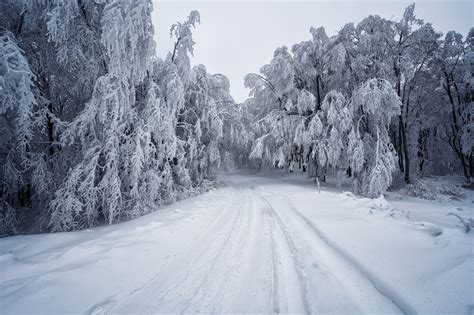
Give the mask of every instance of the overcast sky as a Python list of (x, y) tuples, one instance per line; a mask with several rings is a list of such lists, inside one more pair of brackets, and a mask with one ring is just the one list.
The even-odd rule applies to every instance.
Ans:
[[(169, 36), (170, 25), (178, 21), (184, 21), (191, 10), (198, 10), (201, 15), (201, 23), (193, 32), (195, 43), (195, 52), (192, 64), (205, 64), (209, 73), (222, 73), (230, 79), (232, 95), (237, 102), (242, 102), (248, 97), (248, 91), (243, 85), (243, 78), (247, 73), (259, 71), (260, 67), (269, 62), (276, 48), (283, 45), (290, 47), (295, 43), (310, 39), (309, 28), (313, 26), (324, 26), (328, 35), (334, 35), (345, 23), (352, 22), (357, 23), (370, 14), (376, 14), (385, 18), (398, 20), (402, 15), (405, 7), (414, 1), (356, 1), (352, 0), (340, 1), (248, 1), (193, 1), (154, 0), (154, 9), (153, 18), (158, 55), (164, 57), (172, 48), (173, 43)], [(456, 30), (465, 36), (474, 23), (474, 2), (457, 0), (433, 1), (417, 1), (415, 13), (418, 17), (432, 23), (435, 29), (444, 33), (450, 30)]]

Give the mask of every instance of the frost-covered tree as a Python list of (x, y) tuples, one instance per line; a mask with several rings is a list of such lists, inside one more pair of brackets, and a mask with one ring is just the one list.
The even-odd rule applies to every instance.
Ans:
[[(461, 36), (451, 31), (443, 40), (430, 24), (416, 18), (414, 5), (409, 5), (398, 22), (370, 15), (357, 24), (347, 24), (334, 36), (328, 37), (322, 28), (311, 28), (312, 39), (294, 45), (291, 54), (284, 48), (277, 49), (271, 62), (262, 68), (259, 74), (249, 74), (244, 81), (250, 89), (250, 96), (245, 105), (254, 121), (249, 127), (255, 136), (250, 158), (258, 167), (283, 167), (293, 171), (295, 165), (312, 176), (324, 178), (326, 173), (340, 176), (344, 171), (359, 183), (358, 193), (374, 197), (388, 187), (394, 175), (402, 175), (407, 183), (414, 177), (435, 174), (455, 173), (462, 169), (467, 179), (472, 175), (472, 114), (467, 105), (472, 104), (472, 35), (464, 41)], [(364, 89), (381, 102), (380, 109), (390, 99), (393, 105), (400, 101), (400, 112), (383, 118), (384, 123), (374, 128), (372, 114), (362, 110), (371, 100), (360, 101), (360, 95)], [(382, 174), (376, 184), (372, 180), (376, 173)], [(377, 191), (367, 186), (372, 181), (372, 187), (383, 187)], [(393, 156), (398, 158), (397, 168), (393, 164)], [(448, 144), (454, 153), (446, 152)], [(378, 157), (374, 161), (367, 157)], [(360, 108), (353, 107), (356, 102)]]
[(395, 139), (395, 143), (398, 153), (400, 170), (404, 173), (405, 181), (409, 182), (411, 175), (411, 159), (415, 157), (410, 152), (416, 152), (416, 150), (410, 150), (410, 146), (415, 146), (417, 137), (416, 128), (419, 126), (415, 122), (414, 118), (420, 114), (418, 110), (420, 106), (414, 103), (421, 100), (415, 98), (414, 94), (422, 92), (425, 87), (426, 82), (421, 81), (423, 72), (426, 68), (431, 66), (431, 61), (438, 47), (438, 39), (441, 35), (436, 33), (429, 23), (425, 24), (423, 20), (417, 18), (414, 13), (415, 5), (413, 4), (406, 8), (402, 19), (398, 22), (394, 24), (396, 34), (395, 38), (393, 58), (393, 66), (395, 77), (395, 89), (402, 102)]
[(317, 138), (315, 149), (313, 154), (317, 156), (319, 166), (323, 168), (331, 168), (335, 170), (337, 174), (344, 172), (350, 167), (350, 162), (355, 155), (351, 156), (347, 150), (349, 141), (348, 137), (353, 128), (353, 112), (348, 102), (342, 93), (335, 91), (331, 91), (326, 96), (323, 101), (321, 110), (318, 114), (321, 126), (324, 126), (320, 137)]
[(36, 101), (32, 91), (33, 85), (33, 74), (26, 59), (18, 46), (14, 35), (5, 30), (0, 36), (0, 114), (1, 138), (0, 175), (1, 179), (0, 186), (0, 198), (2, 210), (0, 214), (0, 234), (5, 234), (12, 228), (16, 215), (10, 205), (20, 206), (27, 206), (28, 196), (31, 192), (31, 182), (29, 177), (33, 163), (32, 154), (30, 149), (33, 136), (35, 122), (35, 107)]
[(298, 138), (295, 134), (300, 128), (302, 121), (307, 119), (316, 111), (316, 102), (313, 96), (306, 90), (298, 90), (296, 83), (297, 76), (292, 57), (285, 46), (277, 49), (271, 62), (261, 68), (261, 74), (248, 74), (245, 79), (245, 85), (251, 89), (251, 97), (246, 103), (246, 107), (251, 111), (255, 118), (251, 131), (256, 135), (255, 145), (249, 157), (262, 167), (270, 167), (275, 166), (293, 169), (293, 163), (302, 164), (303, 160), (302, 153), (305, 149), (293, 143), (294, 139)]
[(199, 20), (199, 12), (193, 11), (185, 22), (173, 24), (171, 34), (176, 40), (174, 48), (165, 60), (153, 58), (154, 48), (150, 18), (151, 2), (121, 1), (103, 7), (101, 22), (102, 32), (101, 42), (107, 53), (107, 73), (97, 79), (92, 96), (85, 108), (62, 134), (63, 146), (74, 144), (81, 146), (83, 153), (77, 165), (71, 169), (67, 179), (56, 193), (56, 197), (51, 204), (51, 225), (53, 230), (65, 230), (87, 227), (95, 224), (101, 219), (111, 224), (125, 217), (135, 217), (154, 210), (157, 206), (175, 201), (196, 191), (219, 165), (221, 160), (222, 118), (225, 108), (234, 104), (229, 94), (229, 83), (223, 75), (209, 75), (203, 65), (190, 69), (190, 58), (194, 44), (191, 30)]
[(50, 1), (4, 0), (0, 2), (0, 175), (0, 235), (28, 231), (43, 231), (48, 226), (54, 231), (84, 228), (103, 222), (111, 223), (145, 214), (159, 207), (203, 190), (217, 168), (229, 169), (235, 166), (277, 167), (293, 171), (298, 169), (324, 181), (326, 175), (350, 176), (355, 192), (370, 197), (377, 196), (387, 189), (397, 171), (408, 181), (417, 176), (463, 172), (469, 185), (473, 171), (473, 29), (465, 39), (453, 30), (443, 38), (431, 26), (415, 16), (414, 5), (408, 6), (399, 22), (371, 15), (357, 24), (346, 24), (336, 35), (329, 37), (322, 27), (310, 29), (311, 40), (276, 49), (270, 62), (256, 73), (245, 76), (245, 85), (250, 88), (250, 98), (243, 104), (235, 104), (230, 94), (229, 82), (224, 75), (208, 73), (204, 65), (190, 66), (194, 49), (193, 30), (200, 21), (200, 14), (193, 10), (186, 19), (171, 26), (170, 35), (176, 44), (165, 58), (155, 58), (150, 0), (56, 0)]
[(321, 109), (321, 104), (324, 97), (324, 91), (326, 87), (329, 75), (330, 66), (330, 62), (332, 55), (328, 53), (328, 45), (330, 45), (329, 37), (327, 36), (323, 27), (317, 28), (311, 27), (310, 32), (312, 36), (312, 40), (302, 42), (293, 46), (292, 51), (294, 55), (294, 71), (298, 73), (297, 79), (294, 81), (299, 85), (299, 89), (305, 89), (312, 93), (316, 99), (316, 110)]
[(190, 155), (195, 158), (189, 160), (189, 168), (193, 181), (200, 184), (204, 178), (208, 177), (212, 168), (216, 168), (220, 166), (221, 159), (219, 151), (219, 143), (223, 135), (223, 123), (218, 111), (219, 111), (218, 99), (214, 97), (211, 93), (219, 89), (216, 78), (208, 74), (204, 66), (200, 65), (193, 68), (192, 73), (192, 82), (186, 92), (185, 102), (185, 106), (179, 117), (180, 124), (191, 127), (191, 132), (182, 135), (186, 142), (191, 144)]
[[(247, 145), (250, 138), (241, 121), (241, 114), (235, 105), (229, 91), (230, 87), (228, 79), (220, 74), (209, 74), (203, 64), (190, 68), (190, 58), (194, 50), (194, 41), (192, 37), (192, 30), (200, 20), (198, 11), (192, 11), (185, 22), (176, 22), (171, 29), (171, 35), (175, 41), (174, 47), (165, 60), (158, 59), (155, 63), (153, 74), (153, 79), (161, 88), (161, 96), (163, 101), (170, 106), (169, 117), (173, 117), (173, 123), (175, 127), (175, 133), (164, 138), (164, 142), (170, 144), (168, 147), (179, 153), (183, 158), (176, 158), (176, 154), (171, 152), (168, 158), (173, 161), (171, 165), (174, 181), (179, 185), (197, 187), (212, 176), (212, 172), (221, 166), (226, 155), (226, 165), (230, 163), (229, 151), (238, 154), (239, 150)], [(224, 139), (223, 128), (228, 128), (229, 132)], [(242, 156), (235, 161), (242, 161)]]
[(349, 155), (352, 160), (351, 167), (354, 174), (354, 190), (357, 192), (369, 197), (377, 197), (389, 187), (392, 181), (392, 175), (397, 170), (396, 155), (395, 151), (391, 143), (388, 130), (391, 119), (400, 113), (401, 102), (390, 82), (382, 79), (371, 79), (353, 92), (351, 105), (353, 110), (354, 124), (353, 134), (349, 135), (351, 152)]
[(332, 169), (339, 179), (346, 171), (352, 176), (354, 192), (370, 197), (377, 197), (389, 187), (392, 181), (392, 175), (397, 170), (396, 155), (391, 144), (388, 131), (391, 119), (399, 113), (400, 107), (400, 100), (388, 81), (381, 79), (370, 79), (353, 92), (351, 99), (347, 100), (342, 93), (335, 91), (329, 92), (323, 101), (321, 110), (314, 119), (315, 127), (309, 129), (313, 137), (314, 148), (313, 153), (317, 158), (318, 166), (327, 169)]
[(472, 27), (465, 41), (463, 41), (462, 35), (453, 31), (447, 33), (445, 38), (437, 52), (435, 70), (440, 81), (443, 94), (442, 100), (443, 102), (444, 112), (448, 118), (445, 122), (445, 130), (446, 138), (451, 148), (458, 158), (462, 167), (463, 173), (469, 185), (471, 183), (473, 175), (473, 161), (472, 150), (473, 145), (472, 138), (472, 128), (473, 86), (473, 80), (474, 74), (473, 65), (474, 61), (473, 46), (474, 29)]
[(11, 201), (14, 204), (27, 205), (27, 208), (16, 208), (19, 215), (18, 224), (29, 230), (41, 231), (47, 226), (48, 211), (44, 211), (53, 196), (56, 188), (62, 181), (67, 171), (78, 152), (76, 147), (65, 148), (60, 145), (59, 140), (66, 121), (70, 120), (82, 110), (86, 101), (90, 98), (95, 81), (99, 73), (104, 70), (103, 64), (104, 60), (99, 42), (100, 34), (97, 25), (102, 5), (87, 1), (46, 1), (6, 0), (0, 3), (0, 29), (10, 31), (11, 36), (16, 42), (32, 73), (31, 90), (35, 100), (31, 140), (28, 149), (28, 167), (22, 173), (24, 188), (21, 197)]
[(69, 172), (65, 181), (56, 193), (51, 205), (51, 215), (50, 224), (53, 230), (67, 230), (93, 226), (101, 216), (108, 223), (116, 222), (135, 206), (136, 198), (132, 190), (136, 189), (137, 176), (134, 172), (140, 171), (140, 163), (142, 152), (142, 133), (136, 123), (139, 118), (139, 89), (148, 75), (154, 51), (153, 33), (150, 15), (152, 6), (150, 1), (116, 0), (105, 5), (101, 19), (102, 31), (101, 41), (106, 50), (109, 60), (106, 74), (97, 79), (92, 96), (82, 112), (74, 120), (63, 134), (62, 139), (64, 144), (76, 143), (82, 147), (82, 158)]

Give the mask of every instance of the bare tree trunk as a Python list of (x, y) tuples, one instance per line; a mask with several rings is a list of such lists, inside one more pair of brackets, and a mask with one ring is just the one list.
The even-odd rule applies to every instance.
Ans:
[(398, 159), (400, 171), (405, 174), (405, 180), (407, 181), (406, 167), (407, 165), (406, 159), (408, 154), (407, 153), (407, 149), (405, 144), (406, 138), (405, 131), (405, 127), (404, 129), (405, 123), (403, 117), (403, 101), (401, 98), (401, 73), (400, 69), (398, 65), (398, 59), (394, 63), (394, 69), (396, 77), (396, 92), (402, 102), (401, 112), (399, 116), (398, 131), (398, 140), (395, 144), (396, 146), (396, 150), (398, 154)]
[[(54, 155), (55, 150), (54, 149), (54, 123), (51, 117), (51, 115), (48, 115), (47, 120), (48, 137), (49, 147), (49, 153), (50, 157)], [(51, 114), (53, 111), (52, 105), (51, 102), (48, 106), (48, 108)]]
[(15, 35), (16, 37), (21, 34), (24, 22), (25, 15), (29, 12), (25, 9), (25, 10), (21, 12), (19, 21), (18, 22), (15, 32)]
[(400, 121), (399, 126), (400, 130), (401, 142), (401, 146), (400, 150), (403, 150), (402, 159), (403, 171), (405, 175), (405, 180), (408, 184), (410, 181), (409, 166), (409, 162), (408, 149), (406, 143), (406, 134), (405, 125), (400, 115)]
[(418, 153), (417, 155), (419, 159), (419, 170), (421, 175), (423, 176), (425, 172), (424, 166), (426, 161), (426, 156), (427, 154), (426, 147), (429, 134), (429, 129), (424, 129), (419, 132), (418, 145)]
[[(411, 179), (410, 178), (410, 158), (408, 150), (407, 137), (406, 128), (407, 130), (407, 118), (405, 118), (402, 124), (402, 133), (403, 141), (402, 145), (403, 145), (404, 156), (405, 168), (404, 166), (405, 174), (405, 181), (406, 183), (410, 183)], [(407, 98), (405, 109), (405, 112), (408, 113), (409, 107), (409, 98)], [(403, 119), (403, 111), (401, 114)]]
[(320, 77), (319, 73), (316, 77), (316, 81), (317, 95), (317, 110), (318, 112), (321, 108), (321, 98), (320, 81)]
[[(446, 81), (445, 89), (447, 93), (449, 101), (451, 105), (452, 125), (453, 134), (451, 147), (452, 147), (456, 154), (459, 158), (462, 166), (464, 175), (467, 181), (470, 181), (471, 174), (472, 170), (469, 170), (470, 166), (467, 164), (472, 162), (465, 161), (469, 158), (463, 154), (458, 135), (460, 129), (457, 116), (455, 103), (451, 88), (452, 81), (450, 75), (446, 72), (444, 72)], [(458, 97), (458, 103), (460, 100)]]
[(403, 127), (403, 121), (401, 115), (399, 117), (398, 129), (398, 133), (397, 150), (399, 162), (400, 171), (403, 173), (404, 173), (404, 151), (402, 150), (403, 146), (403, 137), (402, 133)]
[(469, 164), (470, 174), (469, 181), (469, 185), (472, 185), (472, 181), (474, 177), (474, 156), (471, 151), (469, 158)]

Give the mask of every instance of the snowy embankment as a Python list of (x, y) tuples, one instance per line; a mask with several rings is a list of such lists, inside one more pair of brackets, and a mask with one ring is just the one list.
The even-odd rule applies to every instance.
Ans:
[(93, 313), (212, 312), (302, 312), (325, 313), (470, 313), (474, 304), (474, 234), (465, 234), (457, 216), (446, 215), (454, 211), (464, 218), (473, 218), (473, 196), (471, 191), (463, 200), (431, 201), (390, 193), (386, 197), (373, 200), (355, 197), (350, 193), (324, 187), (320, 194), (313, 183), (294, 177), (279, 178), (237, 175), (223, 178), (229, 185), (165, 208), (153, 214), (125, 223), (78, 232), (11, 237), (0, 240), (0, 307), (3, 313), (54, 313), (77, 312)]

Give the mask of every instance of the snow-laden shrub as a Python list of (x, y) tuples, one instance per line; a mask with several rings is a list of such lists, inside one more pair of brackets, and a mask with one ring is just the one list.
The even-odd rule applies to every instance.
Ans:
[(474, 219), (472, 218), (465, 218), (461, 216), (458, 214), (451, 212), (450, 212), (446, 215), (450, 216), (454, 216), (458, 219), (461, 226), (465, 233), (468, 233), (472, 231), (474, 227)]
[(465, 198), (465, 194), (461, 188), (453, 184), (447, 183), (440, 183), (427, 180), (421, 179), (411, 184), (407, 185), (403, 190), (404, 193), (410, 196), (428, 200), (459, 200)]
[(16, 213), (15, 210), (11, 207), (5, 202), (4, 202), (1, 207), (0, 212), (0, 237), (11, 235), (17, 233), (16, 229), (17, 223)]
[(440, 236), (443, 232), (442, 228), (437, 225), (435, 225), (431, 223), (426, 222), (422, 222), (420, 225), (432, 236), (435, 237)]

